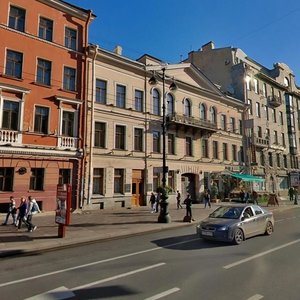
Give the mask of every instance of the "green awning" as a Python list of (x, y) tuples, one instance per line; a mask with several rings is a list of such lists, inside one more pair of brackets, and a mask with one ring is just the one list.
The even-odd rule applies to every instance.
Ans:
[(231, 173), (231, 177), (232, 176), (236, 178), (240, 179), (244, 181), (252, 182), (256, 181), (259, 182), (263, 182), (264, 180), (263, 178), (247, 174), (233, 173)]

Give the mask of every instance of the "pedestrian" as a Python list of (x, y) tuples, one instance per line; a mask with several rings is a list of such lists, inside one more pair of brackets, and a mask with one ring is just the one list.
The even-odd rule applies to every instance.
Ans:
[(210, 209), (211, 207), (211, 199), (210, 192), (207, 188), (204, 192), (204, 203), (205, 203), (204, 207), (205, 209), (207, 205)]
[(30, 196), (28, 198), (28, 208), (26, 216), (27, 220), (28, 227), (28, 231), (31, 232), (37, 229), (37, 226), (36, 226), (32, 223), (33, 215), (41, 212), (38, 204), (36, 200)]
[(298, 192), (297, 188), (294, 188), (294, 204), (297, 205), (298, 203)]
[(245, 191), (244, 196), (244, 202), (247, 203), (249, 202), (249, 198), (250, 196), (248, 191)]
[(291, 186), (288, 191), (289, 199), (291, 201), (295, 200), (294, 199), (294, 188)]
[(181, 208), (182, 209), (183, 208), (181, 204), (181, 193), (179, 191), (178, 189), (176, 193), (177, 208), (177, 209)]
[(10, 201), (7, 213), (5, 220), (2, 224), (3, 225), (7, 225), (10, 215), (11, 215), (13, 220), (12, 225), (16, 225), (17, 223), (17, 211), (16, 204), (15, 200), (13, 196), (10, 196)]
[(194, 221), (194, 219), (192, 217), (192, 199), (190, 194), (187, 194), (187, 196), (183, 203), (186, 205), (186, 215), (184, 219), (184, 221), (189, 222)]
[(27, 222), (26, 216), (28, 207), (28, 205), (25, 197), (21, 197), (20, 204), (18, 208), (17, 207), (18, 211), (17, 224), (17, 228), (18, 230), (21, 229), (22, 223), (23, 222), (26, 226), (28, 229), (29, 225)]
[(152, 191), (149, 202), (151, 205), (151, 213), (157, 212), (156, 211), (156, 198), (154, 193)]
[(258, 205), (258, 193), (257, 192), (253, 190), (252, 195), (252, 199), (254, 204)]
[(159, 211), (159, 206), (161, 198), (161, 194), (162, 193), (158, 192), (156, 198), (155, 208), (155, 212), (158, 213)]
[(244, 201), (245, 193), (243, 189), (241, 189), (240, 196), (240, 200), (243, 202)]

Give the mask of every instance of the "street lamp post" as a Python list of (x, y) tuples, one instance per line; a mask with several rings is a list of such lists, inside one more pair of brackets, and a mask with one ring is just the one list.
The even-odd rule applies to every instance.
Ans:
[[(161, 194), (160, 209), (160, 213), (158, 217), (158, 223), (171, 223), (171, 218), (169, 214), (168, 207), (169, 203), (168, 202), (168, 192), (166, 186), (168, 170), (166, 159), (166, 94), (165, 90), (166, 74), (166, 70), (168, 69), (172, 70), (177, 69), (183, 69), (191, 65), (188, 63), (183, 63), (181, 64), (164, 65), (154, 66), (146, 66), (146, 71), (158, 71), (162, 72), (160, 76), (162, 83), (163, 102), (162, 105), (162, 134), (163, 138), (162, 151), (162, 185)], [(156, 84), (157, 82), (155, 76), (152, 76), (149, 80), (149, 84)], [(173, 81), (170, 86), (170, 90), (174, 90), (177, 88), (175, 83)]]

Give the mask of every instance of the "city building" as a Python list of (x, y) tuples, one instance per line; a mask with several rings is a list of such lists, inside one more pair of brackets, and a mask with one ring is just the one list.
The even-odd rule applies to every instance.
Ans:
[(4, 205), (12, 194), (16, 198), (32, 195), (40, 203), (42, 210), (53, 210), (56, 206), (56, 193), (58, 184), (71, 184), (73, 189), (72, 198), (72, 208), (74, 209), (81, 206), (80, 194), (82, 182), (82, 174), (84, 129), (81, 125), (85, 114), (84, 110), (85, 70), (85, 49), (88, 44), (88, 29), (90, 22), (96, 17), (89, 11), (69, 4), (64, 1), (54, 0), (49, 1), (41, 0), (0, 0), (0, 159), (0, 206)]
[[(244, 106), (243, 102), (221, 92), (199, 69), (189, 62), (175, 65), (165, 63), (149, 55), (144, 55), (135, 61), (124, 57), (120, 45), (113, 51), (108, 51), (96, 45), (90, 45), (88, 49), (86, 103), (86, 122), (87, 133), (85, 137), (85, 182), (83, 191), (84, 207), (106, 208), (119, 206), (128, 207), (147, 204), (151, 191), (157, 192), (162, 183), (163, 171), (167, 171), (167, 184), (170, 201), (175, 201), (175, 190), (180, 190), (183, 197), (189, 192), (195, 201), (200, 201), (202, 191), (213, 184), (221, 186), (220, 177), (215, 175), (229, 170), (239, 172), (243, 162), (242, 135), (243, 137), (242, 121)], [(163, 153), (165, 149), (167, 170), (163, 170)], [(163, 112), (165, 112), (166, 131), (163, 130)]]
[(291, 69), (284, 63), (275, 63), (273, 69), (269, 69), (246, 55), (241, 49), (232, 47), (216, 48), (213, 42), (209, 42), (196, 51), (190, 52), (185, 62), (189, 62), (200, 68), (215, 84), (219, 85), (221, 91), (245, 103), (245, 112), (243, 116), (244, 130), (244, 146), (246, 157), (244, 173), (258, 175), (265, 179), (265, 183), (255, 187), (262, 191), (273, 192), (286, 196), (289, 185), (298, 185), (299, 175), (299, 135), (300, 125), (299, 110), (300, 90), (295, 81), (295, 77)]

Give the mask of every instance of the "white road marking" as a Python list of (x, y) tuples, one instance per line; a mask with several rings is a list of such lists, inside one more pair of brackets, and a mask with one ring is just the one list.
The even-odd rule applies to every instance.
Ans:
[(265, 298), (261, 295), (257, 294), (247, 299), (248, 300), (259, 300), (263, 298)]
[(72, 289), (72, 291), (80, 290), (91, 287), (92, 286), (114, 280), (128, 276), (145, 271), (162, 266), (166, 264), (167, 263), (160, 263), (156, 264), (135, 270), (125, 273), (117, 275), (107, 278), (86, 284)]
[(45, 293), (33, 296), (34, 297), (27, 298), (24, 300), (60, 300), (67, 299), (75, 296), (75, 294), (64, 286), (60, 287), (50, 291), (48, 291)]
[(144, 299), (145, 300), (155, 300), (160, 299), (173, 293), (180, 291), (180, 289), (176, 287), (175, 288), (168, 290), (164, 292), (160, 293), (148, 298)]
[(240, 260), (234, 263), (224, 266), (222, 267), (225, 269), (229, 269), (233, 267), (237, 266), (244, 263), (255, 259), (271, 253), (277, 251), (281, 249), (292, 245), (300, 242), (300, 239), (298, 239), (296, 240), (271, 249), (267, 251), (259, 253), (255, 255), (249, 257), (245, 259)]
[(62, 273), (79, 269), (104, 263), (121, 259), (150, 252), (160, 250), (169, 247), (171, 247), (199, 240), (199, 238), (195, 238), (197, 239), (193, 239), (163, 246), (164, 247), (157, 247), (132, 253), (127, 254), (102, 260), (77, 266), (59, 270), (38, 275), (7, 282), (0, 284), (0, 287), (8, 286), (11, 285), (28, 281), (35, 280), (35, 279), (45, 277)]

